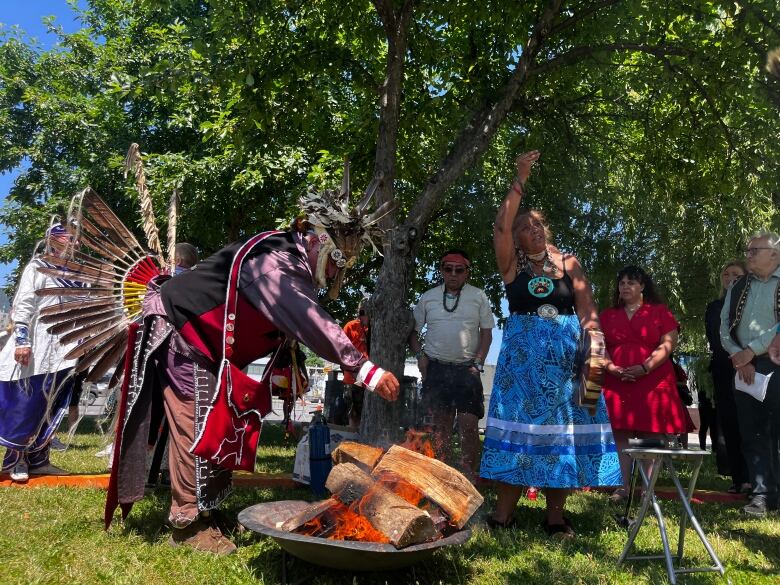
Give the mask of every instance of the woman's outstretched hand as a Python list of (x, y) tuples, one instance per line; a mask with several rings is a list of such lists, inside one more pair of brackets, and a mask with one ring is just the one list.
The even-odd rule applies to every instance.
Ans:
[(522, 154), (516, 159), (517, 175), (517, 181), (523, 186), (527, 180), (531, 170), (532, 165), (539, 159), (541, 153), (537, 150), (533, 150)]

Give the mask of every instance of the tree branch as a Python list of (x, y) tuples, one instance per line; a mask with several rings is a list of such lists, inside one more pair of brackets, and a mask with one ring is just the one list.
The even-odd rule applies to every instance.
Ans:
[(761, 10), (749, 3), (742, 0), (736, 0), (736, 4), (740, 5), (745, 11), (752, 14), (762, 24), (774, 32), (775, 34), (780, 35), (780, 29), (771, 22), (764, 14)]
[(620, 2), (622, 0), (602, 0), (601, 2), (597, 2), (555, 25), (550, 29), (549, 36), (552, 36), (572, 26), (603, 8), (614, 5)]
[[(381, 19), (388, 43), (388, 50), (384, 81), (379, 90), (379, 126), (377, 138), (374, 172), (374, 180), (379, 182), (377, 190), (377, 205), (394, 199), (394, 182), (397, 170), (397, 147), (399, 124), (401, 91), (403, 83), (403, 72), (407, 47), (408, 31), (415, 0), (405, 0), (397, 13), (393, 10), (393, 0), (374, 0), (374, 6)], [(386, 230), (394, 224), (394, 217), (388, 216), (380, 222)]]
[(497, 93), (500, 97), (496, 102), (488, 104), (475, 114), (471, 120), (456, 138), (449, 152), (435, 173), (429, 180), (422, 193), (407, 217), (406, 223), (421, 232), (425, 229), (445, 192), (465, 171), (473, 162), (485, 152), (500, 125), (504, 121), (528, 75), (530, 65), (538, 54), (549, 33), (553, 19), (559, 11), (562, 0), (550, 0), (536, 24), (508, 81)]
[(713, 115), (723, 131), (726, 140), (729, 148), (727, 158), (730, 159), (735, 149), (734, 141), (731, 134), (731, 130), (725, 122), (716, 104), (705, 88), (693, 74), (683, 67), (677, 66), (665, 59), (666, 66), (673, 72), (682, 74), (698, 92), (704, 99), (711, 110)]
[(687, 56), (693, 54), (689, 49), (668, 45), (650, 45), (639, 43), (614, 43), (610, 44), (575, 47), (535, 67), (528, 72), (529, 76), (536, 75), (576, 62), (585, 57), (600, 53), (622, 51), (635, 51), (647, 53), (662, 58), (673, 56)]

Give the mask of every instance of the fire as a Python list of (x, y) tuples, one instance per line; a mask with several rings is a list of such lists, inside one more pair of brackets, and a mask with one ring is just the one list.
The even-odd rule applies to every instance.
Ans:
[(339, 503), (319, 516), (306, 523), (296, 532), (303, 535), (338, 540), (389, 543), (389, 538), (374, 528), (367, 519), (352, 509), (361, 503), (358, 502), (352, 506), (348, 507), (342, 503)]
[(435, 458), (435, 452), (429, 437), (429, 433), (425, 431), (420, 431), (411, 429), (406, 432), (405, 441), (400, 446), (424, 455), (431, 458)]
[(396, 474), (385, 470), (380, 476), (376, 478), (377, 484), (395, 493), (409, 503), (415, 506), (419, 506), (425, 496), (419, 489)]

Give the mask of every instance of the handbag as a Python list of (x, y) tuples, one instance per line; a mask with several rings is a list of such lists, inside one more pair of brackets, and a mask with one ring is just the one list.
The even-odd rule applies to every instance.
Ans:
[(691, 406), (693, 403), (693, 397), (688, 384), (688, 376), (683, 367), (679, 363), (675, 356), (671, 356), (671, 360), (675, 375), (678, 395), (685, 406)]

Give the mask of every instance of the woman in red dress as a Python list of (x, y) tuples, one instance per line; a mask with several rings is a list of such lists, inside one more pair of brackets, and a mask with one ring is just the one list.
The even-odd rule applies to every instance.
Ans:
[(670, 356), (677, 343), (679, 324), (659, 296), (649, 275), (640, 268), (630, 265), (618, 273), (612, 307), (602, 312), (600, 318), (609, 357), (603, 390), (620, 459), (624, 487), (616, 491), (614, 500), (624, 498), (629, 484), (630, 458), (622, 453), (631, 437), (648, 438), (660, 435), (686, 433), (693, 430), (693, 424), (677, 392), (676, 379)]

